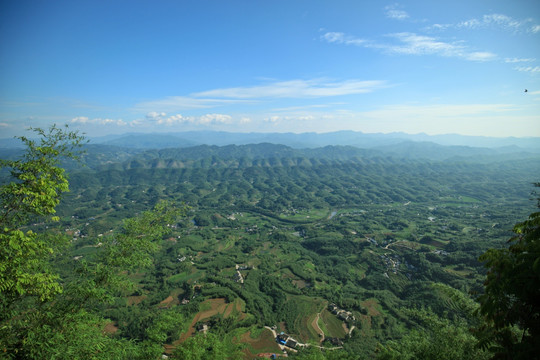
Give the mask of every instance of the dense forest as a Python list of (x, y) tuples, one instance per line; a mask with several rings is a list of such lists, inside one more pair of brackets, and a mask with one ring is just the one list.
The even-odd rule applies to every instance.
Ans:
[[(392, 145), (393, 152), (347, 146), (299, 148), (269, 143), (153, 149), (139, 149), (109, 145), (85, 145), (77, 134), (56, 128), (40, 132), (41, 140), (22, 139), (27, 149), (2, 150), (2, 222), (0, 356), (15, 359), (161, 359), (245, 359), (280, 356), (302, 359), (485, 359), (497, 356), (532, 358), (538, 354), (538, 309), (508, 294), (512, 306), (530, 311), (502, 321), (491, 294), (503, 294), (492, 277), (504, 254), (521, 252), (538, 233), (538, 216), (524, 222), (538, 207), (530, 197), (540, 174), (540, 155), (519, 150), (496, 153), (465, 147), (454, 148), (424, 143)], [(536, 249), (520, 269), (537, 293), (540, 264), (537, 240), (531, 241)]]

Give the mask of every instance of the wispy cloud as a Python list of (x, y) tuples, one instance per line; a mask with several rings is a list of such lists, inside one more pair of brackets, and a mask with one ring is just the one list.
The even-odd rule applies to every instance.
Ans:
[(398, 40), (398, 44), (387, 44), (383, 47), (392, 52), (413, 55), (438, 55), (448, 57), (461, 57), (468, 58), (468, 55), (463, 45), (457, 44), (453, 44), (438, 40), (432, 37), (420, 35), (413, 33), (398, 33), (389, 35)]
[(496, 54), (489, 52), (467, 52), (469, 53), (461, 54), (460, 56), (472, 61), (489, 61), (493, 60), (498, 57), (497, 56)]
[(507, 15), (494, 13), (481, 16), (483, 17), (469, 19), (453, 24), (434, 24), (428, 27), (428, 29), (435, 30), (445, 30), (449, 28), (462, 29), (474, 29), (491, 28), (500, 29), (513, 32), (529, 32), (536, 33), (540, 32), (540, 25), (534, 24), (532, 19), (528, 18), (526, 19), (516, 19)]
[(534, 58), (505, 58), (505, 63), (513, 63), (528, 62), (532, 62), (537, 60)]
[(325, 108), (330, 107), (328, 106), (332, 104), (313, 104), (313, 105), (293, 106), (273, 109), (273, 111), (283, 111), (287, 112), (292, 111), (303, 111), (313, 109), (321, 108)]
[(309, 80), (295, 80), (271, 82), (265, 84), (252, 86), (214, 89), (190, 94), (186, 96), (173, 96), (139, 103), (132, 107), (134, 111), (146, 113), (146, 119), (164, 119), (163, 113), (169, 113), (178, 111), (202, 109), (228, 105), (257, 103), (271, 99), (279, 99), (288, 98), (293, 99), (318, 98), (368, 93), (387, 86), (386, 81), (378, 80), (364, 80), (354, 79), (339, 81), (335, 81), (327, 79), (313, 79)]
[(312, 98), (327, 97), (356, 94), (368, 93), (373, 91), (386, 85), (385, 81), (376, 80), (368, 81), (360, 80), (330, 81), (323, 79), (315, 79), (311, 80), (294, 80), (270, 83), (270, 84), (247, 87), (240, 87), (217, 89), (193, 94), (194, 97), (206, 97), (238, 99), (288, 98)]
[(399, 5), (398, 4), (394, 4), (385, 7), (385, 13), (388, 18), (399, 20), (404, 20), (409, 18), (410, 17), (408, 13), (406, 11), (399, 9)]
[(519, 67), (513, 68), (516, 70), (522, 72), (526, 72), (534, 74), (536, 74), (540, 73), (540, 66), (530, 66), (526, 67)]
[(322, 39), (330, 43), (344, 44), (349, 45), (363, 45), (367, 44), (367, 40), (362, 39), (353, 37), (352, 36), (348, 36), (341, 32), (328, 32), (321, 36)]
[[(374, 48), (383, 50), (391, 53), (411, 55), (435, 55), (447, 57), (456, 57), (473, 61), (487, 61), (495, 59), (497, 56), (490, 52), (478, 52), (470, 50), (460, 42), (446, 42), (433, 37), (407, 32), (389, 34), (385, 36), (398, 42), (377, 42), (363, 40), (356, 42), (354, 37), (346, 35), (342, 33), (326, 33), (320, 38), (330, 43), (347, 44), (352, 44), (369, 48)], [(340, 41), (340, 39), (348, 39), (345, 41)]]
[(134, 107), (135, 111), (149, 112), (156, 111), (156, 110), (170, 112), (182, 110), (210, 108), (225, 105), (242, 103), (246, 103), (248, 101), (233, 99), (223, 99), (201, 98), (190, 96), (170, 96), (165, 98), (138, 103)]

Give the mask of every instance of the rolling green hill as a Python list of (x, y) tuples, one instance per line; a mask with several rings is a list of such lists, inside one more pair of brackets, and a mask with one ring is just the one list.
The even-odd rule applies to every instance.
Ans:
[(460, 319), (466, 328), (472, 320), (458, 307), (452, 306), (452, 290), (469, 299), (481, 291), (486, 272), (477, 258), (489, 248), (504, 246), (514, 224), (535, 209), (528, 196), (540, 172), (540, 162), (534, 154), (521, 159), (491, 158), (473, 162), (457, 158), (437, 161), (421, 159), (417, 156), (391, 156), (379, 151), (337, 145), (304, 150), (265, 143), (254, 145), (203, 146), (140, 151), (92, 146), (83, 159), (87, 167), (70, 166), (70, 191), (58, 208), (59, 223), (36, 223), (30, 227), (37, 232), (56, 230), (72, 237), (71, 248), (54, 264), (65, 280), (74, 278), (79, 262), (99, 256), (101, 243), (116, 236), (124, 220), (153, 207), (162, 199), (189, 205), (188, 216), (170, 226), (171, 234), (158, 240), (159, 248), (149, 268), (134, 269), (127, 273), (137, 287), (116, 294), (110, 305), (98, 307), (100, 314), (110, 320), (108, 330), (112, 336), (132, 341), (146, 341), (145, 328), (165, 310), (183, 316), (183, 322), (177, 324), (178, 336), (169, 337), (165, 342), (168, 354), (188, 340), (204, 325), (230, 343), (244, 344), (246, 359), (261, 353), (280, 351), (269, 329), (285, 332), (300, 343), (338, 349), (336, 354), (373, 358), (377, 345), (401, 338), (414, 328), (429, 327), (420, 321), (415, 309), (429, 308), (437, 318)]

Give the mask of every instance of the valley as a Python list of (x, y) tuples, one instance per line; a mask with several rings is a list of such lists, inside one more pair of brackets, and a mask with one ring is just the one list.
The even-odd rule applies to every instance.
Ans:
[[(527, 159), (474, 164), (456, 161), (407, 160), (373, 156), (364, 157), (350, 156), (339, 147), (313, 158), (282, 156), (268, 145), (254, 145), (235, 150), (233, 156), (191, 160), (183, 153), (183, 166), (156, 166), (142, 154), (124, 162), (70, 172), (71, 190), (58, 209), (60, 224), (38, 224), (38, 229), (52, 226), (73, 236), (72, 263), (58, 270), (68, 279), (74, 263), (97, 256), (100, 244), (114, 238), (124, 219), (147, 209), (163, 199), (188, 206), (187, 216), (175, 224), (170, 224), (170, 234), (160, 242), (150, 268), (128, 274), (137, 285), (135, 292), (119, 294), (114, 306), (103, 308), (103, 313), (118, 329), (116, 335), (144, 341), (144, 325), (139, 318), (151, 319), (163, 311), (179, 312), (186, 319), (175, 327), (179, 338), (171, 338), (165, 348), (168, 354), (200, 329), (218, 334), (227, 342), (242, 345), (246, 359), (257, 355), (283, 352), (265, 326), (288, 334), (300, 343), (325, 348), (339, 347), (340, 352), (370, 358), (376, 351), (378, 344), (398, 338), (412, 326), (422, 326), (401, 309), (427, 307), (440, 316), (464, 316), (460, 311), (448, 307), (449, 296), (445, 286), (472, 298), (481, 291), (486, 271), (477, 259), (487, 248), (504, 246), (514, 224), (535, 209), (529, 197), (535, 177), (540, 172), (539, 163)], [(348, 316), (331, 313), (330, 304), (346, 310)], [(182, 151), (176, 150), (162, 161), (175, 162)], [(264, 154), (250, 158), (249, 153)], [(283, 348), (290, 353), (297, 349)]]

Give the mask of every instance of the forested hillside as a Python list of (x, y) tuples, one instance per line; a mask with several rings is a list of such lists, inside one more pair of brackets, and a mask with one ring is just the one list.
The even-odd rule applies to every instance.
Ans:
[[(478, 340), (468, 329), (480, 326), (476, 300), (483, 292), (486, 270), (478, 258), (488, 249), (505, 247), (515, 223), (526, 218), (536, 208), (529, 196), (540, 173), (540, 158), (536, 155), (498, 157), (468, 149), (439, 149), (456, 155), (428, 160), (395, 147), (396, 154), (349, 146), (297, 149), (266, 143), (255, 145), (202, 146), (141, 151), (92, 145), (78, 162), (63, 162), (69, 170), (69, 190), (56, 208), (57, 222), (31, 215), (21, 229), (48, 236), (68, 237), (67, 241), (46, 266), (58, 273), (62, 292), (49, 298), (50, 315), (64, 305), (61, 319), (66, 320), (71, 301), (79, 301), (83, 316), (69, 320), (83, 323), (104, 333), (107, 341), (117, 341), (127, 350), (114, 356), (143, 359), (163, 354), (181, 359), (210, 358), (248, 358), (287, 352), (291, 357), (348, 359), (399, 358), (420, 348), (432, 351), (434, 358), (489, 358), (488, 347), (477, 347)], [(90, 358), (105, 358), (112, 345), (102, 340), (102, 345), (91, 343)], [(24, 344), (4, 341), (4, 356), (19, 358), (14, 349), (23, 352)], [(158, 214), (172, 204), (182, 209), (176, 217), (158, 218)], [(112, 286), (99, 276), (121, 276), (115, 285), (126, 281), (130, 286)], [(57, 358), (78, 358), (72, 350), (64, 348)], [(85, 294), (93, 286), (97, 292), (103, 283), (103, 294)], [(282, 346), (275, 336), (282, 332), (288, 337)], [(136, 239), (149, 236), (151, 247)], [(3, 324), (13, 326), (11, 317), (2, 317)], [(46, 341), (29, 337), (23, 341)], [(40, 301), (24, 297), (22, 302)], [(4, 171), (4, 185), (10, 179)], [(160, 230), (150, 231), (159, 222)], [(55, 321), (48, 319), (51, 330)]]

